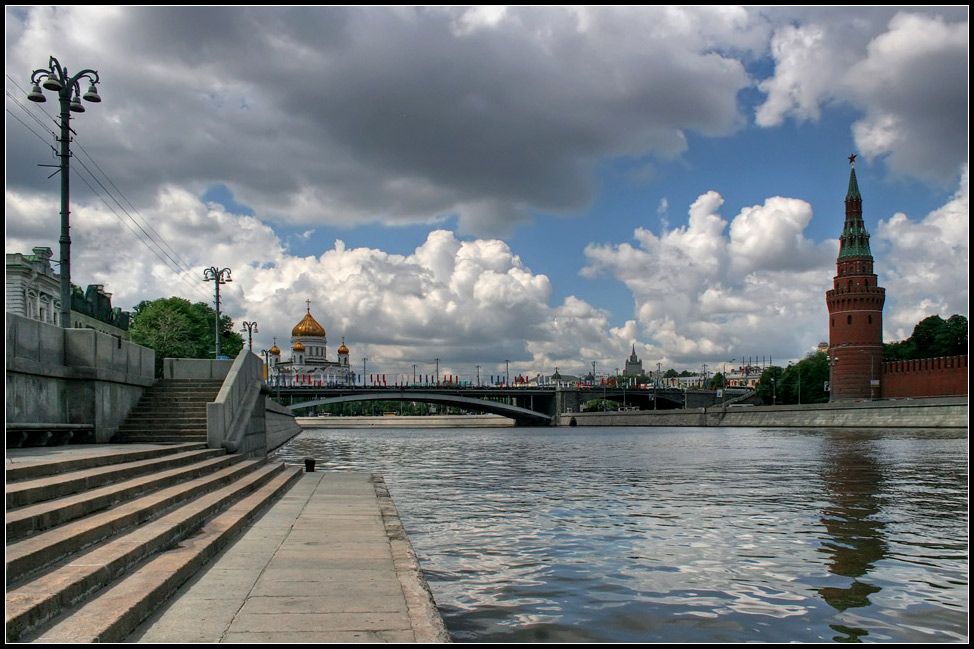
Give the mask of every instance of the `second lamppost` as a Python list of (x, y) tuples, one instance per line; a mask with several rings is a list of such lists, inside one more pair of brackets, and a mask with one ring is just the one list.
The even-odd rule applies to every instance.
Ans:
[(215, 309), (216, 313), (215, 324), (215, 358), (219, 358), (221, 354), (220, 337), (220, 285), (232, 281), (230, 275), (231, 269), (227, 268), (219, 269), (215, 266), (204, 270), (204, 281), (215, 281)]

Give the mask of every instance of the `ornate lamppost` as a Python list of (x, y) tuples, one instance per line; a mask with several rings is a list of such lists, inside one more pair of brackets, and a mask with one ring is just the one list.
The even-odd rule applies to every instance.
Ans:
[[(34, 70), (31, 76), (32, 89), (27, 97), (30, 101), (42, 103), (47, 100), (40, 88), (58, 93), (60, 108), (59, 123), (61, 136), (57, 139), (60, 144), (59, 163), (61, 178), (61, 229), (59, 241), (60, 247), (60, 303), (59, 326), (66, 328), (70, 327), (71, 290), (70, 263), (69, 205), (70, 184), (69, 179), (70, 143), (70, 112), (85, 112), (81, 98), (89, 102), (96, 103), (102, 102), (95, 85), (100, 82), (97, 71), (85, 69), (71, 76), (55, 57), (50, 56), (48, 67)], [(86, 78), (90, 83), (88, 90), (81, 96), (79, 82)]]
[(231, 269), (227, 268), (219, 269), (215, 266), (204, 270), (204, 281), (215, 281), (215, 308), (216, 312), (215, 325), (215, 358), (219, 358), (221, 354), (220, 337), (220, 285), (231, 282)]
[(257, 322), (248, 322), (244, 321), (241, 332), (248, 332), (248, 343), (250, 351), (252, 352), (252, 337), (253, 333), (259, 333)]

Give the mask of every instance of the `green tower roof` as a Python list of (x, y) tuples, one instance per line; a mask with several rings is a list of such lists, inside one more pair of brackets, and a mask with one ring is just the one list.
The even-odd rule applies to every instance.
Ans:
[(846, 198), (846, 200), (855, 199), (861, 200), (861, 196), (859, 190), (855, 171), (854, 162), (851, 169), (850, 176)]
[(855, 172), (855, 163), (856, 153), (848, 156), (851, 167), (849, 183), (846, 198), (846, 217), (842, 233), (840, 237), (840, 246), (839, 259), (850, 257), (871, 257), (869, 242), (870, 236), (865, 227), (861, 214), (861, 197)]

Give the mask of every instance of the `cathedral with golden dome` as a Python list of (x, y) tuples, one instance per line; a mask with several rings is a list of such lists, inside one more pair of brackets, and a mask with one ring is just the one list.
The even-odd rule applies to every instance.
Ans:
[(299, 385), (303, 384), (320, 385), (354, 383), (356, 376), (349, 365), (349, 350), (343, 339), (341, 345), (337, 350), (337, 361), (330, 361), (327, 357), (327, 336), (325, 330), (310, 313), (310, 300), (307, 300), (307, 313), (300, 322), (293, 327), (291, 334), (291, 355), (289, 360), (283, 360), (281, 350), (276, 344), (269, 350), (268, 379), (273, 382), (280, 382)]

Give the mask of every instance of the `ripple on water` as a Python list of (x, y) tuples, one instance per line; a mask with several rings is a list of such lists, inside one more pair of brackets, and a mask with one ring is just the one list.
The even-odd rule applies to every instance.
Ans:
[(966, 641), (968, 598), (967, 435), (739, 429), (617, 429), (363, 430), (306, 431), (278, 454), (297, 463), (308, 454), (322, 459), (323, 467), (383, 473), (451, 633), (458, 641), (738, 642), (743, 641)]

